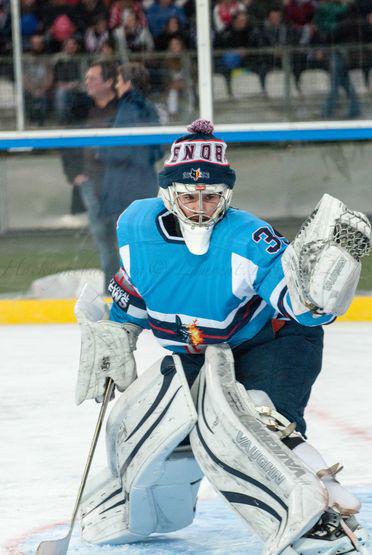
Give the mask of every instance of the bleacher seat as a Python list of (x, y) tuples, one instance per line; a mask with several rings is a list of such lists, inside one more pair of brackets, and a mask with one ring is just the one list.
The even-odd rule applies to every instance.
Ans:
[(228, 95), (226, 80), (225, 79), (222, 75), (218, 74), (214, 74), (213, 77), (213, 96), (214, 100), (219, 101), (224, 100), (228, 100), (229, 96)]
[[(281, 70), (273, 70), (267, 73), (266, 80), (266, 90), (269, 97), (275, 99), (284, 98), (285, 94), (285, 72)], [(290, 94), (292, 97), (297, 96), (297, 92), (294, 85), (294, 81), (291, 75), (290, 86)]]
[(356, 90), (358, 94), (364, 94), (368, 92), (364, 79), (364, 77), (363, 73), (361, 69), (354, 69), (349, 72), (349, 73), (351, 81)]
[(0, 109), (14, 109), (16, 105), (16, 96), (14, 84), (10, 81), (4, 78), (0, 78)]
[(232, 81), (232, 91), (235, 98), (241, 98), (253, 95), (260, 95), (262, 91), (258, 75), (254, 73), (241, 70), (239, 71), (233, 72)]
[(301, 73), (300, 84), (301, 90), (303, 95), (308, 96), (319, 94), (325, 94), (329, 91), (330, 85), (329, 73), (325, 70), (321, 69), (309, 69), (305, 70)]

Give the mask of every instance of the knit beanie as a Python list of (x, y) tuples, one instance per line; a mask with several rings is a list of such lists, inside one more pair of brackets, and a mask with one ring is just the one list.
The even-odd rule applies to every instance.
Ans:
[(170, 158), (164, 163), (164, 169), (159, 172), (159, 187), (166, 189), (175, 182), (186, 184), (194, 183), (211, 184), (223, 184), (232, 189), (235, 183), (236, 176), (235, 171), (231, 169), (225, 155), (227, 146), (223, 140), (213, 136), (214, 126), (209, 120), (199, 119), (192, 123), (187, 128), (188, 134), (179, 138), (172, 144)]

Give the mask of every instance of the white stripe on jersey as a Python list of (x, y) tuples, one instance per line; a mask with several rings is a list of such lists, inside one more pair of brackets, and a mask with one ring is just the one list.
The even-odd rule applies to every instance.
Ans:
[(253, 296), (254, 294), (253, 284), (256, 278), (258, 266), (250, 260), (236, 253), (232, 253), (231, 257), (232, 271), (232, 290), (235, 296), (241, 299), (245, 298), (249, 295)]
[(264, 308), (268, 306), (266, 302), (263, 299), (260, 304), (252, 315), (250, 319), (250, 322), (259, 315), (259, 314)]
[(129, 245), (123, 245), (119, 250), (122, 261), (122, 263), (128, 276), (130, 277), (130, 254)]
[(290, 297), (289, 298), (289, 293), (288, 291), (284, 297), (283, 302), (285, 308), (288, 313), (292, 318), (296, 319), (295, 315), (293, 311), (290, 306), (288, 301)]
[[(270, 303), (275, 309), (280, 311), (278, 307), (278, 302), (280, 295), (285, 287), (287, 286), (285, 277), (282, 278), (282, 279), (277, 285), (274, 289), (270, 297)], [(290, 313), (292, 312), (291, 310)]]
[(148, 318), (148, 314), (146, 310), (140, 309), (130, 304), (126, 312), (129, 315), (132, 317), (139, 319), (146, 319)]

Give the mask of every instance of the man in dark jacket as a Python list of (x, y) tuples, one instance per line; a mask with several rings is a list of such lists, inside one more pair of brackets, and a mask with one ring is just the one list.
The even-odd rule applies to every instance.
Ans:
[[(118, 217), (127, 207), (132, 202), (137, 199), (157, 196), (158, 189), (155, 162), (163, 156), (163, 150), (160, 146), (148, 145), (134, 146), (110, 147), (100, 149), (100, 158), (104, 161), (105, 169), (101, 199), (101, 214), (114, 228)], [(125, 64), (119, 67), (117, 73), (116, 88), (119, 99), (118, 108), (112, 127), (129, 127), (159, 125), (159, 118), (155, 107), (146, 97), (148, 90), (148, 72), (142, 64), (133, 62)]]
[(220, 32), (216, 33), (214, 45), (216, 49), (227, 50), (222, 56), (218, 55), (215, 59), (216, 68), (216, 72), (220, 72), (224, 75), (230, 96), (233, 96), (232, 91), (232, 74), (234, 69), (240, 68), (244, 68), (258, 74), (262, 88), (264, 91), (266, 70), (260, 58), (257, 54), (247, 53), (247, 49), (255, 48), (261, 46), (261, 40), (259, 30), (248, 13), (244, 11), (240, 11), (232, 17), (232, 22), (227, 28)]
[[(85, 148), (83, 149), (69, 149), (62, 157), (65, 173), (68, 179), (79, 193), (84, 206), (88, 214), (90, 230), (99, 252), (101, 267), (105, 275), (105, 289), (119, 262), (116, 246), (115, 231), (108, 226), (101, 214), (100, 199), (105, 167), (95, 148)], [(91, 102), (85, 122), (85, 128), (100, 128), (111, 127), (117, 111), (117, 99), (114, 87), (116, 75), (116, 66), (108, 61), (99, 61), (92, 64), (87, 71), (85, 78), (86, 90)]]

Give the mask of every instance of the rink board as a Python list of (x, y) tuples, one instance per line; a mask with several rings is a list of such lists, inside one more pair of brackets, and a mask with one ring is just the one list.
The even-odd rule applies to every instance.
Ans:
[[(0, 301), (0, 325), (19, 324), (58, 324), (75, 323), (74, 306), (76, 299), (7, 299)], [(372, 321), (372, 296), (359, 296), (354, 298), (353, 302), (346, 314), (338, 319), (340, 321)]]

